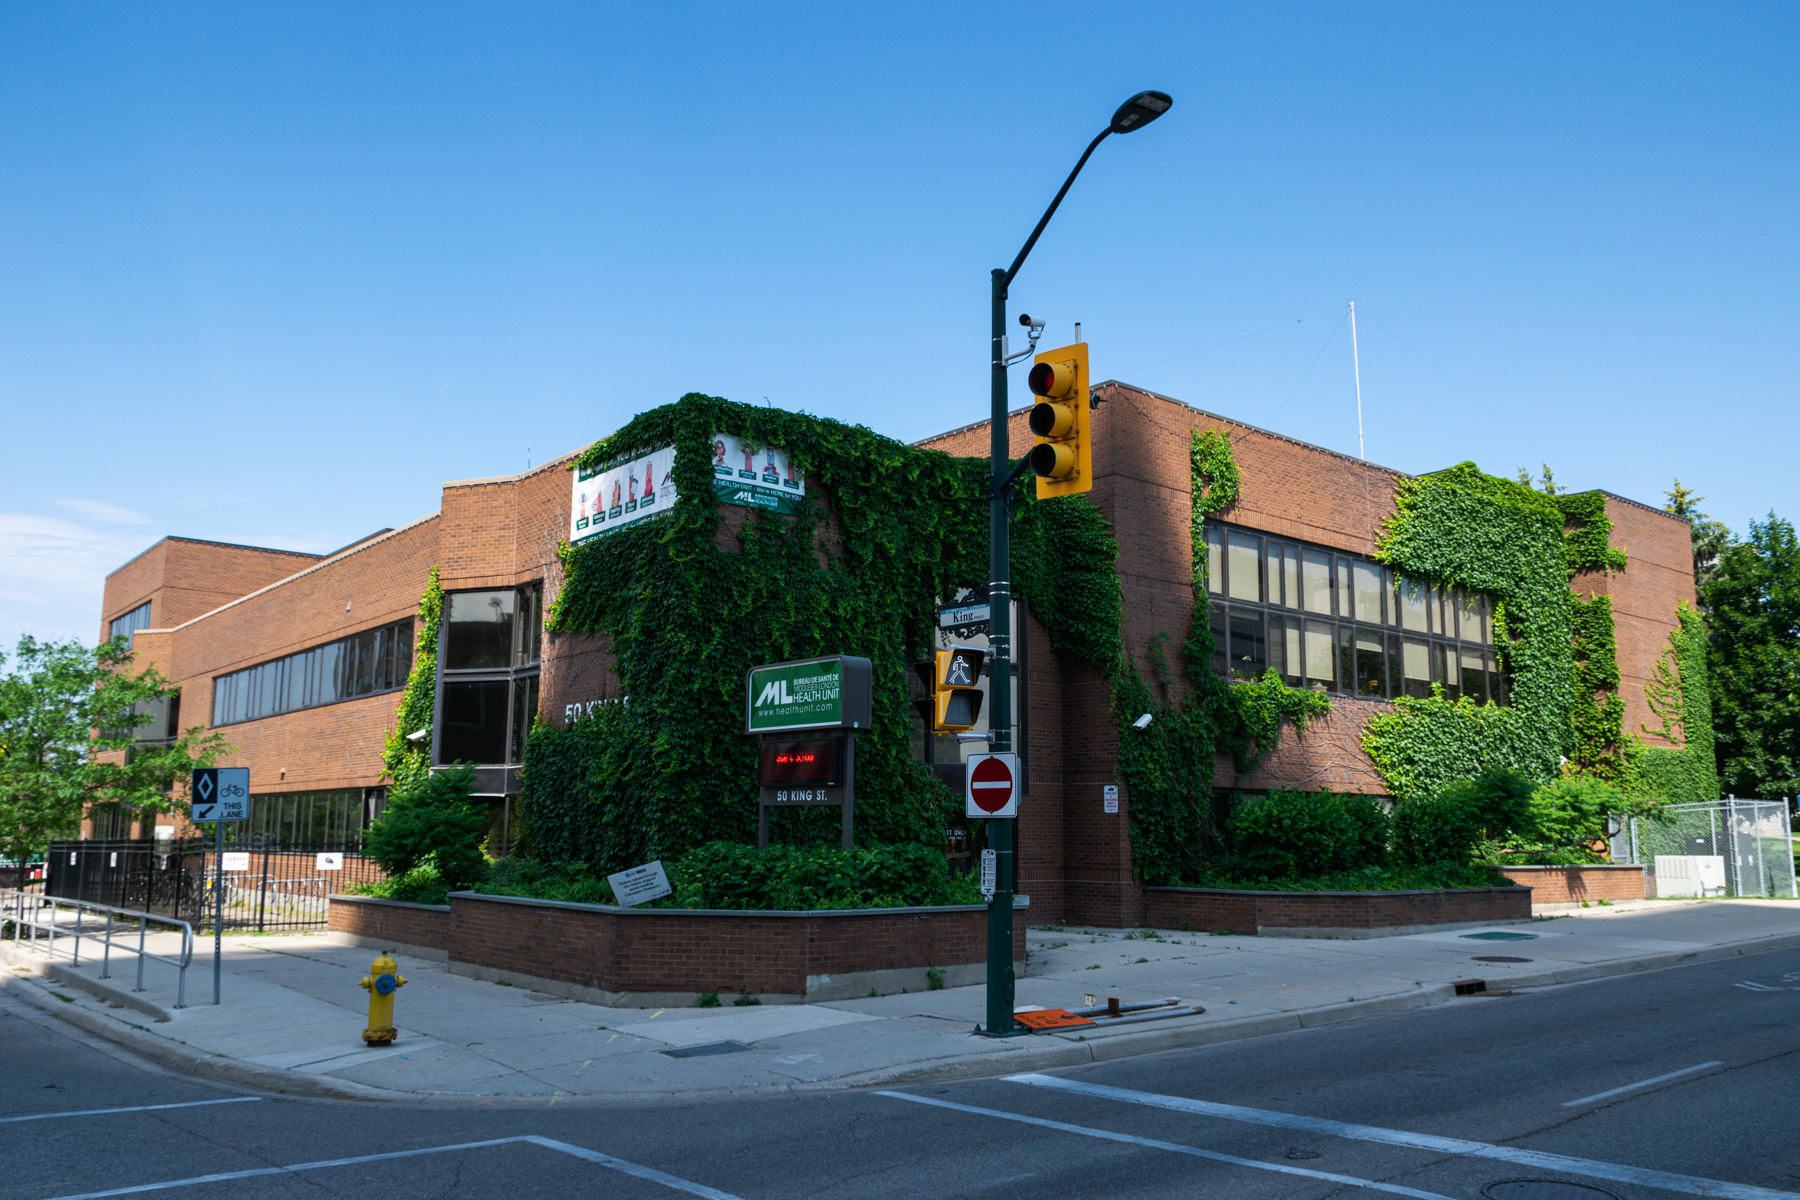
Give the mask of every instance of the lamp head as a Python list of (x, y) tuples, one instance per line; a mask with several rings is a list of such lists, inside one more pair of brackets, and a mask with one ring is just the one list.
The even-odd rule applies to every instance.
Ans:
[(1127, 133), (1143, 127), (1160, 116), (1172, 106), (1172, 98), (1166, 94), (1156, 91), (1146, 91), (1133, 96), (1117, 109), (1111, 120), (1110, 131), (1114, 133)]

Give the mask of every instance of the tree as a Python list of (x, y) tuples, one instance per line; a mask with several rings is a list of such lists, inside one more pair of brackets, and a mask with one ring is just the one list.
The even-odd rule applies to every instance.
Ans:
[(1800, 539), (1791, 523), (1771, 513), (1765, 522), (1751, 521), (1748, 539), (1726, 545), (1702, 593), (1707, 607), (1708, 651), (1716, 750), (1721, 786), (1735, 795), (1774, 798), (1800, 794)]
[(1697, 588), (1710, 579), (1717, 566), (1723, 549), (1731, 540), (1730, 530), (1723, 523), (1712, 520), (1698, 508), (1698, 503), (1706, 498), (1683, 486), (1677, 478), (1666, 495), (1665, 511), (1682, 518), (1690, 522), (1694, 573)]
[(41, 642), (27, 635), (18, 641), (12, 670), (0, 678), (0, 855), (23, 864), (57, 834), (73, 835), (84, 812), (94, 806), (120, 806), (147, 814), (166, 812), (173, 806), (172, 786), (195, 767), (210, 765), (230, 749), (223, 736), (195, 726), (169, 744), (138, 744), (135, 731), (153, 719), (143, 710), (152, 702), (177, 696), (180, 690), (153, 668), (134, 674), (128, 640), (119, 637), (91, 649), (74, 640), (63, 643)]
[(475, 784), (474, 768), (466, 765), (430, 773), (411, 786), (398, 789), (391, 795), (381, 817), (369, 831), (364, 845), (368, 854), (393, 877), (403, 876), (429, 861), (435, 866), (444, 883), (453, 888), (481, 880), (487, 863), (480, 844), (490, 824), (486, 807), (470, 798)]

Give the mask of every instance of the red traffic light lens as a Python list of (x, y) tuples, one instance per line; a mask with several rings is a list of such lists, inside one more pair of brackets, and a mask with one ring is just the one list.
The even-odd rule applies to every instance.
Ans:
[(1055, 382), (1055, 370), (1051, 363), (1037, 363), (1031, 369), (1028, 376), (1028, 387), (1033, 394), (1041, 396), (1050, 395)]

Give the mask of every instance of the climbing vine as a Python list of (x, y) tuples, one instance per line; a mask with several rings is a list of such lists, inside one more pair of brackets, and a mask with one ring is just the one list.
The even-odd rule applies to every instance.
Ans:
[[(1119, 772), (1129, 789), (1132, 854), (1138, 874), (1148, 884), (1167, 884), (1196, 878), (1205, 866), (1216, 755), (1231, 754), (1240, 772), (1248, 770), (1275, 748), (1283, 722), (1291, 722), (1301, 736), (1308, 722), (1329, 712), (1329, 699), (1321, 693), (1290, 688), (1272, 671), (1256, 681), (1227, 682), (1209, 666), (1215, 643), (1208, 618), (1204, 524), (1206, 516), (1230, 508), (1239, 498), (1239, 473), (1227, 436), (1217, 431), (1194, 431), (1190, 445), (1193, 621), (1183, 647), (1186, 687), (1173, 676), (1164, 649), (1167, 634), (1160, 634), (1145, 648), (1152, 673), (1148, 681), (1130, 655), (1123, 660), (1114, 683), (1115, 709), (1119, 724)], [(1153, 718), (1146, 728), (1134, 724), (1146, 712)]]
[(429, 744), (427, 739), (411, 740), (408, 735), (431, 730), (434, 713), (437, 648), (444, 598), (440, 584), (438, 566), (431, 567), (415, 621), (415, 646), (411, 670), (396, 711), (395, 727), (388, 732), (383, 760), (386, 772), (396, 790), (411, 788), (422, 782), (429, 773)]
[[(620, 693), (563, 729), (542, 725), (531, 734), (524, 763), (523, 802), (539, 855), (614, 870), (717, 840), (745, 842), (756, 837), (756, 747), (743, 733), (743, 680), (751, 665), (828, 653), (866, 655), (873, 663), (872, 729), (857, 737), (857, 838), (868, 843), (935, 842), (959, 805), (911, 753), (910, 664), (932, 648), (937, 602), (986, 583), (987, 574), (987, 463), (900, 444), (860, 426), (694, 394), (645, 413), (583, 454), (580, 467), (671, 444), (678, 501), (664, 515), (561, 550), (565, 584), (549, 608), (547, 626), (562, 633), (600, 635), (611, 654)], [(1044, 618), (1052, 644), (1111, 670), (1118, 661), (1120, 606), (1114, 547), (1104, 520), (1082, 496), (1038, 502), (1023, 488), (1016, 501), (1013, 546), (1016, 593)], [(806, 480), (805, 500), (796, 516), (719, 505), (713, 490), (710, 443), (721, 432), (784, 449)], [(837, 813), (813, 809), (780, 814), (773, 837), (798, 843), (836, 839)]]
[(1643, 746), (1634, 753), (1625, 783), (1628, 793), (1645, 795), (1665, 803), (1692, 803), (1718, 800), (1720, 789), (1716, 763), (1707, 662), (1707, 636), (1702, 616), (1683, 601), (1678, 609), (1678, 622), (1645, 690), (1647, 703), (1660, 722), (1655, 731), (1644, 725), (1644, 731), (1658, 733), (1669, 740), (1683, 742), (1682, 748)]
[(1494, 648), (1510, 682), (1507, 708), (1444, 697), (1397, 698), (1394, 712), (1377, 715), (1365, 728), (1363, 746), (1397, 798), (1426, 794), (1494, 767), (1508, 767), (1545, 782), (1556, 775), (1564, 756), (1581, 770), (1617, 778), (1625, 760), (1609, 599), (1580, 600), (1569, 591), (1570, 579), (1582, 572), (1623, 570), (1626, 556), (1609, 545), (1610, 526), (1600, 494), (1549, 495), (1512, 481), (1485, 475), (1471, 462), (1398, 484), (1395, 510), (1387, 520), (1376, 555), (1409, 578), (1475, 589), (1494, 599)]

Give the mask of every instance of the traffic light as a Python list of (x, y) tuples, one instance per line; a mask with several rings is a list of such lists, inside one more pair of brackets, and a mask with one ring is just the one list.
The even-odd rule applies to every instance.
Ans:
[(976, 724), (985, 697), (977, 687), (987, 652), (970, 646), (936, 651), (931, 659), (914, 665), (926, 686), (928, 697), (916, 703), (930, 730), (935, 733), (966, 732)]
[(1081, 342), (1037, 354), (1028, 378), (1029, 390), (1039, 398), (1027, 421), (1038, 442), (1029, 453), (1029, 464), (1036, 477), (1036, 494), (1040, 498), (1088, 492), (1092, 486), (1091, 447), (1089, 435), (1090, 388), (1087, 343)]

